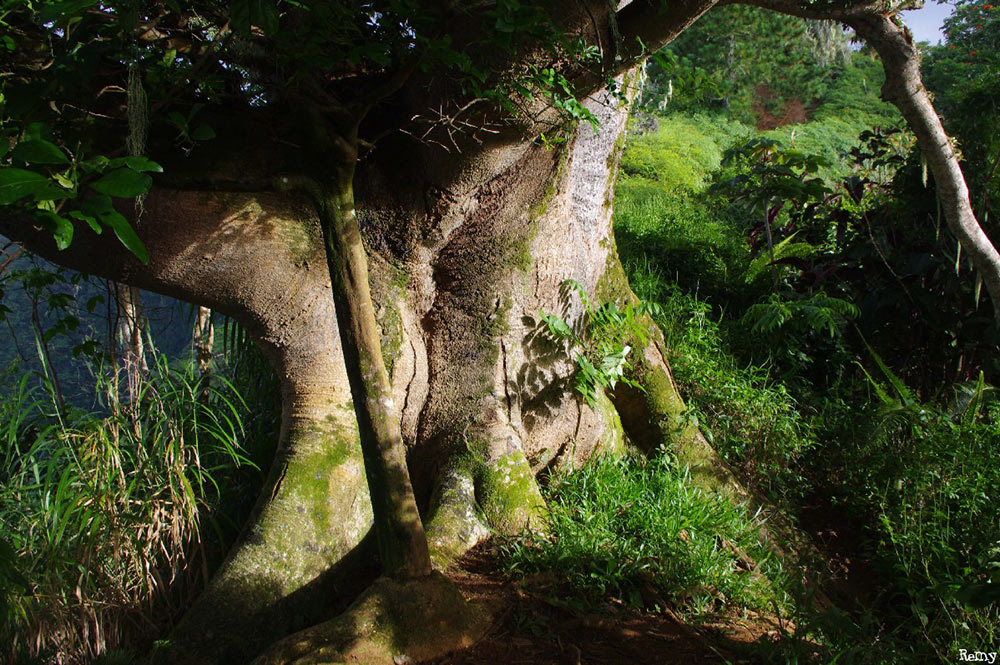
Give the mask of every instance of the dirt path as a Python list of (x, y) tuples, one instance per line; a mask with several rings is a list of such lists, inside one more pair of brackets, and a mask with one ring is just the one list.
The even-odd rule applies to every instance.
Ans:
[(586, 607), (553, 593), (551, 582), (538, 575), (518, 581), (509, 581), (499, 569), (497, 549), (488, 543), (471, 551), (448, 575), (469, 598), (487, 604), (496, 620), (487, 636), (471, 648), (430, 662), (425, 665), (657, 665), (761, 662), (749, 654), (750, 647), (759, 640), (775, 639), (778, 627), (772, 618), (759, 615), (738, 616), (725, 610), (712, 620), (696, 628), (682, 622), (672, 613), (642, 613), (624, 607), (621, 603), (609, 602), (598, 608)]

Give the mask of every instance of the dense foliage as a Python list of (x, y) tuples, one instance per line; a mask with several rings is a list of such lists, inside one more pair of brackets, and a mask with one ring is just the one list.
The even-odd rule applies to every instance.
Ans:
[[(690, 398), (687, 416), (758, 491), (806, 521), (841, 519), (855, 540), (830, 544), (832, 553), (878, 583), (836, 598), (843, 611), (817, 612), (801, 601), (757, 539), (754, 522), (740, 508), (695, 489), (667, 453), (649, 460), (602, 460), (580, 473), (551, 477), (549, 535), (530, 534), (507, 545), (511, 570), (521, 574), (556, 569), (572, 593), (657, 610), (673, 604), (703, 615), (728, 604), (793, 614), (800, 632), (781, 647), (787, 661), (815, 653), (846, 663), (953, 659), (959, 648), (994, 646), (1000, 634), (997, 602), (1000, 478), (993, 459), (1000, 441), (998, 328), (983, 305), (980, 286), (941, 220), (932, 182), (895, 114), (877, 99), (882, 74), (869, 52), (851, 50), (838, 26), (787, 19), (745, 6), (716, 10), (653, 61), (642, 117), (624, 156), (616, 203), (616, 238), (634, 289), (647, 304), (585, 302), (586, 318), (578, 328), (544, 314), (548, 330), (576, 356), (580, 399), (595, 406), (598, 392), (633, 382), (624, 337), (635, 332), (637, 318), (653, 316), (664, 332), (674, 372)], [(86, 1), (2, 6), (0, 48), (6, 56), (0, 92), (0, 205), (50, 230), (61, 247), (70, 244), (75, 229), (110, 230), (143, 261), (148, 257), (115, 201), (143, 195), (162, 166), (144, 157), (150, 130), (157, 147), (186, 154), (216, 139), (227, 108), (309, 127), (316, 107), (345, 111), (338, 95), (366, 78), (358, 97), (373, 105), (395, 72), (438, 68), (450, 72), (458, 89), (518, 115), (521, 101), (541, 96), (565, 118), (588, 121), (563, 74), (544, 64), (564, 56), (585, 65), (597, 56), (573, 40), (554, 40), (546, 19), (510, 1), (488, 5), (484, 44), (511, 51), (532, 35), (553, 45), (538, 63), (500, 76), (440, 34), (436, 15), (404, 0), (370, 3), (240, 2), (111, 6)], [(274, 417), (255, 423), (267, 436), (248, 434), (256, 410), (277, 400), (242, 355), (207, 388), (190, 364), (157, 357), (134, 401), (122, 400), (116, 371), (95, 341), (69, 342), (82, 322), (60, 277), (34, 267), (9, 273), (20, 285), (22, 324), (37, 352), (32, 375), (15, 362), (0, 407), (0, 632), (10, 656), (93, 656), (112, 644), (142, 645), (182, 605), (245, 511), (257, 476), (244, 468), (268, 458), (266, 447), (247, 453), (241, 443), (274, 439)], [(948, 41), (926, 53), (927, 80), (963, 152), (978, 211), (994, 238), (999, 156), (996, 124), (998, 9), (962, 2), (947, 25)], [(94, 411), (67, 404), (50, 347), (79, 351), (97, 380)]]
[(121, 316), (112, 293), (115, 287), (21, 256), (0, 278), (7, 308), (3, 313), (6, 335), (0, 381), (0, 641), (5, 645), (0, 657), (11, 662), (86, 662), (105, 651), (148, 650), (152, 639), (190, 603), (239, 530), (242, 517), (250, 510), (277, 437), (276, 388), (265, 364), (240, 330), (229, 327), (210, 376), (197, 369), (191, 354), (190, 326), (181, 303), (145, 295), (146, 369), (134, 395), (128, 387), (113, 324)]
[(785, 581), (770, 552), (758, 541), (755, 522), (739, 507), (692, 485), (686, 476), (665, 454), (651, 460), (603, 458), (580, 472), (555, 475), (546, 489), (550, 503), (549, 533), (511, 542), (507, 554), (510, 573), (526, 575), (555, 570), (559, 576), (551, 581), (554, 585), (565, 584), (576, 593), (592, 600), (612, 598), (634, 607), (663, 610), (676, 605), (705, 615), (728, 603), (758, 609), (769, 609), (772, 603), (783, 605), (788, 601), (778, 583)]
[(716, 9), (678, 37), (664, 52), (655, 56), (649, 71), (650, 81), (645, 98), (647, 104), (677, 110), (709, 109), (726, 112), (744, 121), (754, 120), (760, 128), (768, 129), (780, 125), (802, 121), (852, 59), (841, 27), (831, 22), (799, 20), (752, 6), (731, 5)]
[[(1000, 443), (1000, 425), (993, 383), (999, 379), (997, 326), (983, 302), (979, 285), (941, 222), (933, 188), (907, 135), (862, 107), (843, 114), (844, 96), (816, 108), (813, 122), (751, 140), (751, 130), (734, 131), (733, 119), (678, 114), (657, 118), (658, 131), (635, 137), (624, 158), (616, 205), (616, 233), (636, 292), (663, 305), (665, 331), (677, 377), (688, 389), (691, 412), (718, 448), (755, 483), (808, 522), (832, 519), (854, 536), (833, 544), (850, 551), (855, 571), (881, 581), (858, 598), (856, 588), (843, 607), (859, 602), (858, 610), (843, 616), (803, 614), (798, 622), (846, 662), (890, 662), (955, 658), (959, 648), (994, 645), (1000, 620), (992, 601), (1000, 525), (996, 518), (998, 478), (988, 460)], [(972, 49), (957, 55), (961, 40), (984, 37), (992, 6), (961, 6), (949, 24), (949, 43), (928, 52), (926, 68), (949, 82), (942, 90), (975, 189), (986, 213), (992, 185), (991, 137), (979, 137), (990, 110), (989, 55), (976, 62)], [(799, 137), (817, 132), (834, 114), (860, 119), (856, 138), (829, 134), (805, 148)], [(863, 99), (874, 91), (854, 81), (853, 99)], [(687, 151), (668, 149), (683, 135)], [(766, 187), (775, 176), (788, 180), (781, 187)], [(954, 84), (952, 74), (970, 82), (968, 88)], [(834, 167), (821, 165), (835, 154)]]
[[(729, 7), (728, 23), (702, 21), (652, 64), (651, 85), (622, 161), (615, 204), (615, 236), (634, 291), (651, 304), (667, 342), (674, 375), (686, 389), (689, 418), (748, 481), (819, 534), (831, 563), (829, 590), (839, 608), (819, 612), (789, 590), (797, 632), (777, 648), (762, 644), (758, 656), (789, 662), (822, 662), (874, 663), (952, 661), (962, 649), (994, 649), (1000, 629), (997, 605), (1000, 479), (991, 460), (1000, 445), (1000, 402), (992, 385), (1000, 380), (1000, 338), (977, 279), (942, 221), (932, 179), (898, 117), (877, 100), (882, 75), (866, 51), (844, 51), (833, 62), (819, 57), (803, 23), (791, 28), (749, 10)], [(961, 2), (947, 23), (947, 42), (926, 52), (927, 80), (962, 151), (977, 211), (995, 238), (996, 144), (996, 49), (991, 46), (1000, 9)], [(601, 545), (630, 535), (600, 531), (604, 523), (624, 527), (620, 508), (600, 506), (587, 491), (606, 482), (613, 497), (632, 477), (650, 472), (617, 462), (614, 484), (596, 469), (553, 481), (559, 493), (551, 515), (552, 540), (528, 541), (514, 550), (516, 566), (552, 566), (578, 588), (625, 598), (642, 582), (628, 582), (629, 555), (619, 570), (600, 563)], [(733, 55), (751, 47), (743, 28), (749, 20), (772, 21), (772, 34), (792, 35), (788, 71), (810, 77), (824, 70), (823, 82), (781, 89), (767, 80), (771, 61)], [(794, 94), (806, 102), (807, 113), (771, 122)], [(770, 52), (763, 30), (750, 30), (757, 52)], [(723, 533), (730, 521), (716, 514), (712, 528)], [(719, 585), (705, 568), (700, 579), (712, 589)]]

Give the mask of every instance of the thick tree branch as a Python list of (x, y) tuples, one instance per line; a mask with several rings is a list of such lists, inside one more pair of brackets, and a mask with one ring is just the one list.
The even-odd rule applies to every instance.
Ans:
[(617, 74), (633, 68), (637, 61), (664, 47), (697, 20), (703, 14), (717, 4), (717, 0), (678, 0), (665, 6), (658, 0), (635, 0), (617, 12), (616, 18), (622, 44), (621, 60)]

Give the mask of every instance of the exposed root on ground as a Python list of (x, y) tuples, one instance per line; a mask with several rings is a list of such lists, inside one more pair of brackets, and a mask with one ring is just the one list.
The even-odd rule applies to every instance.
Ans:
[(254, 661), (254, 665), (310, 665), (346, 663), (379, 665), (413, 663), (432, 659), (474, 644), (489, 629), (490, 615), (481, 605), (468, 602), (456, 586), (438, 572), (425, 577), (407, 582), (381, 577), (344, 613), (331, 620), (299, 632), (279, 642)]

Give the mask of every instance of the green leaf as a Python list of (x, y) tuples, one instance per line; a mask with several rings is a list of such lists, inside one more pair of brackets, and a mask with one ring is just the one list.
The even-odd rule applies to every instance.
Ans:
[(66, 191), (52, 186), (50, 180), (42, 174), (22, 169), (12, 168), (0, 169), (0, 205), (8, 205), (28, 196), (32, 196), (38, 200), (50, 200), (67, 197)]
[(276, 2), (272, 0), (233, 0), (230, 9), (230, 21), (232, 29), (239, 34), (248, 35), (252, 26), (257, 26), (268, 36), (272, 36), (277, 32), (279, 25), (279, 14)]
[(51, 232), (56, 243), (57, 249), (61, 251), (66, 249), (71, 243), (73, 238), (74, 227), (70, 221), (52, 212), (45, 210), (37, 210), (35, 217), (47, 231)]
[(196, 141), (206, 141), (215, 138), (216, 134), (213, 128), (207, 124), (200, 124), (191, 134), (191, 138)]
[(97, 234), (101, 234), (103, 230), (96, 218), (93, 216), (77, 210), (78, 211), (71, 211), (68, 215), (72, 218), (87, 223), (92, 230)]
[(118, 238), (126, 248), (130, 251), (144, 264), (148, 264), (149, 260), (148, 253), (144, 245), (137, 235), (134, 230), (125, 217), (116, 211), (112, 209), (101, 214), (101, 221), (112, 228)]
[(97, 156), (79, 163), (79, 165), (86, 173), (103, 173), (107, 168), (110, 161), (108, 158), (102, 155), (97, 155)]
[(182, 133), (186, 134), (188, 130), (188, 120), (184, 115), (177, 111), (170, 111), (167, 116), (167, 121), (177, 127)]
[(59, 147), (49, 141), (42, 139), (35, 139), (18, 143), (11, 152), (11, 158), (30, 164), (57, 165), (62, 164), (68, 164), (70, 160)]
[(275, 0), (251, 0), (250, 6), (251, 14), (251, 22), (261, 28), (267, 36), (272, 36), (277, 33), (279, 26), (279, 12)]
[(151, 177), (128, 168), (119, 168), (106, 173), (99, 179), (90, 185), (94, 190), (110, 196), (122, 198), (132, 198), (147, 193), (152, 183)]
[(558, 316), (547, 314), (544, 312), (540, 312), (540, 316), (547, 326), (550, 333), (557, 338), (566, 339), (576, 339), (572, 330), (566, 322)]
[(982, 608), (1000, 602), (1000, 584), (969, 583), (964, 585), (957, 591), (956, 596), (959, 600), (968, 606), (974, 608)]
[(243, 35), (248, 35), (251, 27), (250, 10), (250, 0), (235, 0), (231, 3), (230, 10), (230, 23), (231, 27), (235, 33)]
[(123, 157), (114, 159), (107, 163), (107, 168), (116, 169), (125, 166), (137, 172), (151, 172), (162, 173), (163, 169), (161, 165), (143, 156), (131, 156), (129, 157)]
[(612, 388), (613, 388), (618, 377), (622, 375), (624, 371), (627, 356), (631, 348), (627, 344), (620, 349), (613, 353), (606, 356), (602, 359), (601, 370), (607, 377)]
[(40, 18), (44, 23), (67, 21), (75, 17), (80, 16), (92, 7), (98, 4), (98, 0), (64, 0), (61, 2), (40, 3)]

